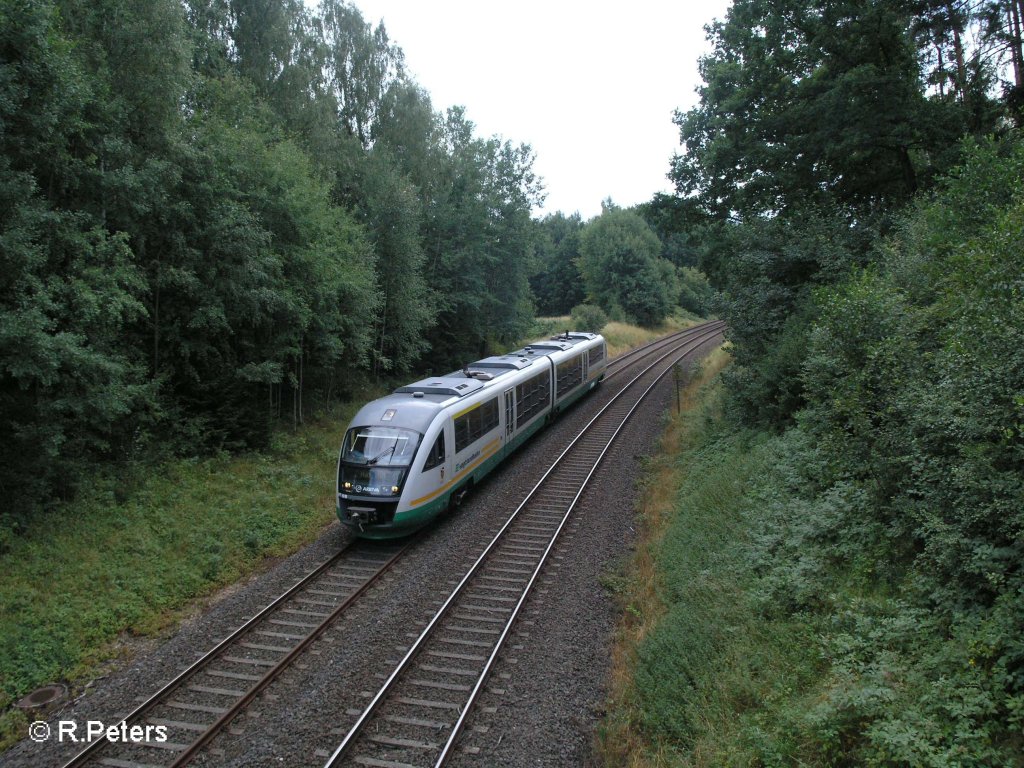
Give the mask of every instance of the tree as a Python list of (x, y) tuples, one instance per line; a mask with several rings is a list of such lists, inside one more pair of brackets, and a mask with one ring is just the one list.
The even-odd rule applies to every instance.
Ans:
[(709, 33), (715, 51), (700, 62), (703, 80), (700, 105), (675, 117), (687, 152), (675, 158), (671, 174), (681, 195), (696, 197), (706, 212), (718, 218), (800, 214), (807, 207), (839, 206), (860, 219), (906, 202), (924, 181), (953, 162), (944, 151), (954, 145), (964, 126), (957, 107), (927, 99), (921, 87), (916, 45), (907, 31), (913, 18), (904, 4), (862, 0), (831, 0), (823, 4), (797, 0), (736, 0), (725, 22), (715, 22)]
[(434, 323), (436, 299), (426, 282), (424, 273), (425, 257), (420, 239), (423, 212), (417, 189), (398, 170), (397, 165), (384, 147), (378, 147), (368, 154), (356, 173), (355, 206), (372, 240), (377, 264), (377, 281), (381, 295), (381, 308), (374, 324), (373, 359), (372, 366), (375, 373), (407, 373), (427, 350), (426, 333)]
[[(728, 321), (737, 361), (732, 389), (749, 417), (777, 427), (788, 422), (803, 401), (799, 377), (803, 344), (814, 310), (808, 296), (814, 286), (833, 283), (871, 259), (876, 238), (887, 231), (901, 208), (958, 160), (960, 137), (967, 131), (987, 132), (996, 128), (998, 115), (987, 89), (986, 67), (963, 46), (957, 55), (958, 36), (973, 12), (963, 4), (925, 0), (894, 3), (877, 0), (736, 0), (725, 19), (708, 29), (715, 50), (700, 62), (704, 81), (698, 106), (675, 117), (686, 152), (674, 158), (671, 174), (681, 198), (673, 210), (662, 204), (650, 207), (663, 223), (672, 211), (699, 255), (700, 266), (722, 295), (719, 308)], [(964, 64), (947, 65), (950, 49)]]
[(705, 230), (711, 222), (694, 198), (686, 198), (657, 192), (651, 201), (636, 206), (636, 211), (652, 229), (662, 242), (662, 256), (678, 267), (699, 267), (701, 250)]
[(402, 52), (346, 2), (330, 0), (314, 12), (299, 0), (93, 0), (0, 0), (0, 316), (0, 425), (8, 439), (0, 448), (0, 487), (12, 498), (8, 511), (23, 517), (57, 494), (69, 495), (78, 476), (101, 462), (159, 453), (262, 445), (279, 417), (301, 422), (309, 397), (330, 397), (359, 375), (409, 371), (433, 347), (432, 365), (460, 363), (492, 342), (517, 339), (533, 316), (528, 279), (533, 245), (532, 206), (541, 198), (529, 146), (478, 137), (461, 109), (436, 114), (426, 93), (404, 73)]
[(64, 206), (78, 191), (82, 176), (95, 169), (89, 115), (93, 97), (102, 86), (86, 74), (59, 28), (52, 5), (5, 2), (0, 5), (0, 163), (0, 432), (0, 487), (6, 500), (0, 523), (0, 549), (8, 529), (23, 523), (32, 512), (56, 495), (68, 496), (90, 462), (114, 454), (122, 441), (130, 440), (127, 416), (148, 401), (135, 358), (121, 344), (124, 326), (141, 315), (141, 275), (133, 261), (126, 234), (106, 231), (101, 216)]
[(590, 302), (599, 305), (613, 316), (623, 314), (629, 319), (642, 325), (655, 325), (666, 317), (674, 305), (677, 296), (673, 266), (660, 257), (661, 242), (637, 213), (605, 205), (603, 212), (584, 227), (580, 236), (580, 255), (578, 264)]
[(404, 55), (400, 49), (391, 45), (383, 24), (374, 29), (365, 21), (357, 8), (340, 0), (326, 0), (321, 6), (323, 37), (328, 52), (329, 86), (338, 106), (340, 124), (366, 148), (372, 143), (379, 114), (391, 85), (403, 78)]
[(547, 216), (537, 224), (535, 259), (536, 270), (530, 278), (530, 285), (537, 304), (537, 311), (543, 315), (565, 315), (584, 300), (584, 287), (576, 262), (579, 257), (579, 239), (583, 224), (579, 213), (567, 216), (559, 212)]

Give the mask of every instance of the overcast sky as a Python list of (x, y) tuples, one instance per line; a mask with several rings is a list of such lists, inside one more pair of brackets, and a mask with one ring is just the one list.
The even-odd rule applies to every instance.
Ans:
[(570, 0), (519, 0), (513, 4), (481, 0), (352, 0), (370, 24), (383, 20), (391, 40), (405, 52), (407, 69), (430, 94), (436, 110), (462, 104), (480, 136), (500, 135), (504, 139), (531, 145), (537, 157), (533, 168), (544, 180), (547, 198), (541, 214), (556, 211), (580, 213), (585, 220), (599, 214), (601, 201), (609, 196), (618, 205), (627, 206), (649, 200), (656, 191), (672, 192), (667, 176), (671, 155), (679, 148), (678, 131), (671, 118), (674, 108), (686, 109), (696, 104), (695, 88), (699, 83), (697, 58), (708, 49), (703, 25), (724, 16), (730, 0), (636, 0), (617, 2)]

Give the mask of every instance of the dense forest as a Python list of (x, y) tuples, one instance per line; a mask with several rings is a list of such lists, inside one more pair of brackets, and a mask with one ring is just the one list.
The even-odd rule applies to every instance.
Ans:
[[(617, 242), (601, 245), (578, 215), (531, 218), (543, 195), (529, 145), (478, 136), (463, 108), (438, 109), (405, 70), (403, 52), (344, 0), (326, 0), (313, 10), (300, 0), (0, 0), (0, 456), (0, 487), (7, 503), (0, 515), (0, 544), (52, 501), (72, 499), (79, 479), (101, 467), (206, 451), (260, 448), (276, 423), (300, 423), (306, 411), (349, 393), (354, 380), (452, 368), (524, 335), (538, 310), (562, 315), (586, 301), (603, 303), (597, 314), (655, 323), (674, 307), (692, 266), (674, 260), (639, 214), (608, 207), (607, 232), (627, 231)], [(577, 261), (591, 263), (590, 280), (608, 268), (630, 280), (620, 295), (594, 295), (601, 283), (584, 284)], [(709, 294), (688, 292), (684, 299), (696, 310)], [(629, 249), (636, 236), (644, 238), (642, 250)]]
[[(676, 115), (683, 148), (671, 166), (678, 194), (653, 200), (651, 222), (674, 231), (673, 248), (692, 254), (720, 293), (717, 307), (728, 321), (734, 364), (725, 374), (731, 415), (753, 444), (769, 440), (774, 467), (751, 503), (747, 562), (754, 604), (766, 622), (779, 618), (806, 626), (816, 658), (799, 691), (776, 692), (780, 701), (748, 702), (753, 711), (783, 712), (778, 721), (747, 732), (759, 764), (1019, 765), (1024, 751), (1024, 250), (1024, 68), (1021, 0), (734, 0), (727, 16), (707, 30), (714, 50), (702, 59), (698, 106)], [(660, 720), (660, 736), (685, 747), (698, 721)], [(679, 640), (664, 637), (645, 651), (653, 659)], [(685, 699), (688, 683), (666, 695)]]

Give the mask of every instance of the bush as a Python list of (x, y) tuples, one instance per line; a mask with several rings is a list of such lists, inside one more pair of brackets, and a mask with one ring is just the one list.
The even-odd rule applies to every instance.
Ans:
[(608, 317), (600, 307), (590, 304), (583, 304), (575, 306), (571, 311), (571, 319), (572, 325), (575, 330), (599, 333), (609, 321)]
[(683, 267), (678, 270), (679, 298), (679, 304), (682, 308), (699, 316), (705, 316), (710, 310), (714, 291), (703, 272), (695, 268), (689, 267)]

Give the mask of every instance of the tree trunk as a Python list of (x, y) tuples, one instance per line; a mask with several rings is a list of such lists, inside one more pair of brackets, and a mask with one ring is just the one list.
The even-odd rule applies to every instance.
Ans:
[[(957, 75), (956, 80), (956, 88), (962, 102), (967, 103), (968, 97), (967, 81), (963, 47), (959, 28), (954, 19), (953, 28), (953, 40)], [(954, 10), (950, 8), (951, 15)]]
[[(154, 282), (153, 333), (153, 362), (152, 372), (154, 379), (158, 374), (159, 370), (160, 320), (161, 278), (161, 262), (159, 256), (156, 260), (156, 270)], [(140, 254), (140, 262), (142, 259), (142, 254)]]
[(1009, 9), (1012, 39), (1011, 40), (1011, 54), (1013, 63), (1015, 83), (1016, 88), (1020, 89), (1024, 84), (1024, 44), (1022, 44), (1022, 17), (1024, 17), (1024, 0), (1011, 0)]

